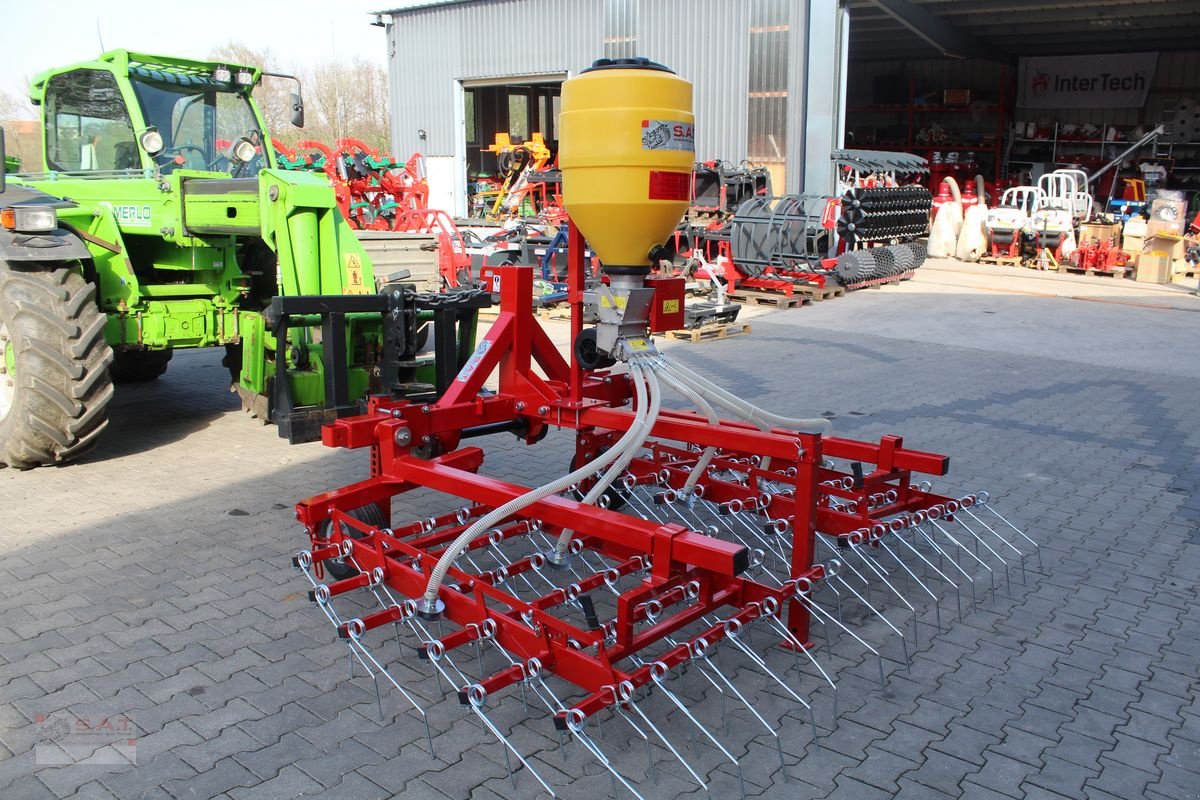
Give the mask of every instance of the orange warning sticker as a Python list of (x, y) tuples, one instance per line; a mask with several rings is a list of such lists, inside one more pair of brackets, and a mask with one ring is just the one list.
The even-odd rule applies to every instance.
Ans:
[(649, 199), (658, 200), (688, 201), (690, 193), (690, 174), (681, 172), (649, 171)]

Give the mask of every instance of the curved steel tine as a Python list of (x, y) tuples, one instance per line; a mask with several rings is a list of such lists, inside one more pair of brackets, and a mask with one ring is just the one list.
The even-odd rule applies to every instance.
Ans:
[[(929, 560), (906, 539), (902, 536), (897, 535), (893, 539), (903, 544), (929, 568), (934, 570), (941, 579), (955, 588), (959, 588), (957, 584), (936, 565)], [(938, 553), (954, 563), (923, 530), (919, 526), (915, 529), (931, 544)], [(955, 565), (967, 580), (972, 580), (968, 574)], [(882, 543), (883, 539), (877, 540)]]
[(811, 704), (799, 695), (784, 681), (769, 668), (764, 659), (743, 643), (735, 636), (727, 636), (724, 640), (732, 643), (748, 657), (794, 699), (800, 703), (807, 709), (811, 710)]
[(672, 692), (666, 686), (664, 676), (656, 676), (652, 668), (651, 675), (659, 691), (663, 693), (693, 724), (703, 735), (733, 763), (738, 774), (743, 798), (746, 797), (744, 779), (739, 761), (706, 727), (699, 722), (683, 702)]
[[(361, 653), (360, 660), (370, 673), (370, 669), (361, 658), (369, 660), (394, 688), (399, 691), (421, 716), (424, 724), (430, 755), (434, 755), (433, 743), (427, 714), (424, 708), (392, 676), (374, 657), (367, 648), (352, 637), (346, 640), (351, 644), (352, 652), (356, 647)], [(380, 712), (382, 718), (382, 705), (378, 690), (378, 680), (376, 675), (372, 673), (372, 677), (376, 682), (377, 698), (379, 702)]]
[[(705, 672), (705, 665), (714, 672), (738, 699), (775, 739), (781, 769), (787, 778), (786, 768), (780, 738), (777, 732), (740, 691), (736, 686), (719, 668), (710, 658), (706, 650), (700, 657), (703, 662), (695, 661), (701, 672)], [(727, 718), (726, 714), (726, 731), (728, 732)]]
[[(1022, 552), (985, 522), (968, 509), (960, 509), (961, 513), (965, 513), (978, 523), (986, 530), (994, 536), (1000, 542), (1018, 556), (1022, 574), (1022, 581), (1027, 582), (1025, 570), (1025, 562), (1026, 554)], [(979, 540), (979, 536), (956, 514), (955, 521)]]
[(678, 750), (654, 723), (639, 707), (636, 701), (632, 697), (628, 703), (629, 707), (641, 718), (649, 728), (681, 763), (703, 790), (708, 791), (708, 785), (686, 760)]
[(832, 579), (840, 581), (843, 585), (859, 599), (863, 604), (901, 639), (904, 652), (906, 665), (911, 664), (907, 647), (906, 639), (902, 631), (898, 628), (881, 612), (844, 580), (839, 573), (833, 576)]
[[(936, 530), (969, 555), (972, 559), (985, 568), (990, 569), (987, 564), (968, 548), (960, 542), (943, 526), (939, 522), (930, 520), (930, 522)], [(962, 526), (996, 558), (1006, 566), (1008, 562), (1004, 559), (993, 549), (968, 527)]]
[[(473, 700), (467, 704), (485, 726), (489, 730), (499, 739), (506, 749), (506, 762), (507, 760), (507, 752), (510, 751), (547, 791), (551, 797), (558, 797), (553, 789), (541, 776), (501, 731)], [(512, 776), (512, 772), (510, 767), (510, 779)]]
[(618, 700), (612, 707), (616, 715), (620, 716), (643, 740), (646, 746), (648, 768), (648, 772), (652, 780), (657, 782), (657, 774), (653, 758), (653, 751), (652, 744), (649, 737), (641, 727), (630, 717), (625, 712), (622, 707), (622, 703)]
[[(568, 724), (567, 729), (585, 749), (587, 749), (610, 774), (611, 779), (618, 781), (638, 800), (645, 800), (644, 796), (613, 766), (610, 760), (596, 742), (589, 736), (583, 732), (582, 725), (577, 731), (573, 725)], [(614, 789), (614, 799), (616, 794)]]
[(1037, 542), (1030, 537), (1023, 531), (994, 509), (989, 502), (976, 503), (976, 508), (981, 507), (988, 511), (1003, 522), (1031, 545), (1039, 555), (1039, 571), (1042, 567), (1041, 560), (1041, 549)]
[[(766, 662), (744, 644), (740, 640), (736, 635), (728, 635), (724, 641), (731, 642), (749, 658), (780, 687), (809, 711), (814, 744), (818, 742), (819, 737), (815, 720), (815, 710), (813, 705), (800, 696), (784, 681), (767, 666)], [(834, 692), (835, 710), (838, 696), (836, 684), (831, 682)], [(826, 680), (831, 680), (818, 663), (818, 668), (826, 678)], [(795, 637), (789, 633), (788, 638), (795, 642)], [(827, 645), (829, 640), (828, 632), (825, 631)]]
[[(947, 554), (922, 526), (917, 528), (918, 534), (935, 550), (972, 584), (972, 593), (973, 609), (976, 608), (974, 590), (975, 581), (970, 574), (966, 572), (958, 562)], [(993, 570), (973, 553), (962, 545), (952, 536), (948, 536), (948, 538), (975, 560), (982, 565), (989, 575), (993, 596), (995, 591), (995, 580)], [(961, 605), (959, 611), (961, 617)]]
[[(940, 564), (946, 561), (965, 578), (971, 587), (972, 610), (977, 610), (977, 601), (975, 591), (975, 580), (970, 574), (966, 572), (956, 560), (948, 555), (924, 528), (921, 524), (915, 528), (916, 535), (920, 537), (938, 554)], [(933, 569), (954, 587), (956, 599), (956, 607), (961, 618), (962, 613), (961, 600), (961, 590), (957, 583), (950, 580), (940, 568), (922, 556), (918, 550), (901, 537), (897, 537), (911, 548), (927, 565)], [(940, 603), (937, 604), (938, 626), (941, 630)]]
[[(915, 609), (907, 600), (902, 593), (900, 593), (886, 577), (890, 573), (880, 565), (875, 564), (873, 559), (870, 558), (862, 552), (861, 545), (857, 545), (851, 544), (848, 549), (862, 561), (864, 565), (870, 568), (875, 574), (900, 601), (911, 611), (915, 613)], [(843, 563), (849, 566), (849, 562), (843, 561)]]
[[(816, 541), (829, 551), (831, 557), (838, 557), (844, 550), (834, 546), (825, 536), (817, 536)], [(853, 564), (848, 562), (843, 563), (862, 581), (864, 585), (869, 587), (869, 582), (867, 578), (855, 568)]]
[(876, 656), (880, 655), (876, 649), (860, 637), (852, 630), (833, 617), (829, 612), (822, 608), (811, 598), (802, 593), (796, 593), (795, 598), (817, 615), (824, 617), (855, 639), (859, 644)]
[(969, 509), (965, 508), (960, 508), (959, 512), (956, 512), (955, 519), (961, 526), (968, 527), (961, 520), (958, 515), (964, 513), (969, 516), (991, 533), (1002, 543), (1016, 554), (1023, 558), (1026, 554), (1001, 535)]
[(765, 618), (768, 624), (784, 637), (788, 642), (793, 653), (803, 653), (811, 662), (834, 692), (838, 690), (837, 684), (826, 671), (811, 652), (811, 648), (805, 647), (776, 615), (772, 615)]
[(646, 519), (652, 519), (658, 523), (663, 524), (665, 520), (658, 515), (653, 509), (651, 504), (644, 502), (637, 491), (631, 491), (627, 497), (641, 507), (644, 512), (649, 515)]
[[(1003, 564), (1006, 578), (1010, 592), (1011, 592), (1011, 581), (1009, 571), (1009, 563), (986, 542), (982, 538), (966, 525), (959, 521), (959, 525), (971, 535), (976, 541), (977, 545), (982, 545), (989, 553)], [(976, 555), (971, 553), (969, 548), (965, 547), (961, 544), (941, 525), (937, 522), (933, 520), (933, 525), (945, 536), (974, 557), (977, 562), (983, 563)], [(995, 589), (993, 578), (993, 594)]]

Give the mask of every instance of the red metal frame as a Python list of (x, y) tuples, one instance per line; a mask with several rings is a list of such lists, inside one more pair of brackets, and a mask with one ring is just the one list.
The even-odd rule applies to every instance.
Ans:
[[(911, 484), (913, 473), (946, 474), (948, 457), (904, 448), (900, 437), (886, 436), (876, 443), (784, 430), (762, 430), (744, 422), (723, 420), (714, 425), (696, 413), (662, 410), (643, 453), (629, 467), (627, 480), (660, 486), (664, 503), (685, 484), (702, 447), (720, 448), (715, 459), (695, 483), (704, 498), (732, 512), (751, 508), (790, 541), (790, 580), (776, 587), (745, 577), (754, 553), (740, 543), (554, 495), (531, 504), (467, 546), (468, 550), (488, 547), (492, 536), (508, 541), (540, 530), (553, 537), (568, 528), (575, 532), (575, 547), (601, 555), (614, 569), (584, 576), (529, 602), (504, 589), (504, 579), (543, 566), (533, 541), (528, 555), (501, 570), (481, 571), (452, 566), (439, 593), (446, 619), (458, 626), (438, 643), (448, 649), (473, 641), (485, 619), (495, 623), (497, 642), (523, 664), (532, 659), (587, 694), (572, 706), (587, 715), (620, 701), (614, 688), (627, 680), (635, 689), (654, 680), (650, 667), (622, 669), (620, 661), (692, 626), (692, 636), (653, 658), (671, 667), (688, 659), (700, 640), (710, 645), (763, 614), (780, 614), (796, 643), (809, 642), (809, 614), (796, 595), (820, 582), (826, 573), (813, 557), (817, 534), (866, 545), (930, 516), (950, 515), (975, 501), (937, 497)], [(374, 397), (366, 414), (326, 425), (322, 438), (328, 446), (371, 448), (371, 473), (367, 479), (302, 501), (296, 510), (313, 540), (316, 563), (352, 547), (355, 560), (368, 574), (378, 569), (385, 584), (411, 599), (423, 596), (434, 564), (469, 522), (449, 515), (426, 524), (395, 519), (391, 498), (421, 486), (466, 502), (464, 516), (471, 520), (528, 492), (526, 487), (478, 474), (484, 455), (478, 447), (459, 447), (465, 430), (490, 423), (517, 423), (531, 445), (551, 426), (576, 430), (582, 452), (608, 442), (633, 424), (631, 380), (624, 374), (583, 371), (576, 359), (564, 360), (532, 313), (532, 267), (499, 267), (500, 314), (448, 391), (432, 406)], [(584, 629), (551, 613), (578, 593), (598, 588), (612, 574), (646, 573), (641, 581), (618, 595), (615, 615), (598, 629)], [(572, 338), (582, 330), (584, 239), (571, 225), (569, 295)], [(529, 677), (520, 663), (485, 677), (480, 684), (490, 692)], [(378, 502), (391, 526), (379, 529), (351, 517), (350, 510)], [(405, 611), (384, 608), (360, 621), (369, 628), (397, 621)], [(827, 458), (875, 466), (853, 473), (828, 467)], [(362, 575), (328, 584), (331, 594), (363, 585)], [(719, 613), (728, 623), (693, 632), (700, 618)], [(495, 395), (479, 395), (486, 378), (498, 374), (499, 390)], [(785, 489), (769, 495), (758, 492), (759, 478)], [(733, 469), (754, 480), (741, 481), (722, 476)]]

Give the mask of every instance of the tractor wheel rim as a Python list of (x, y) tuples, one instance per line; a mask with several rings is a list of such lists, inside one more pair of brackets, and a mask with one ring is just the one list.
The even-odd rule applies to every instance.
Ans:
[(11, 340), (6, 322), (0, 321), (0, 420), (5, 419), (10, 412), (14, 403), (16, 391), (16, 352)]

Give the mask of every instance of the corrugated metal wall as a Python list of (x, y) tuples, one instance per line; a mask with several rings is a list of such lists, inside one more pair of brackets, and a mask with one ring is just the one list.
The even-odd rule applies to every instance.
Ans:
[(791, 87), (804, 87), (799, 77), (806, 48), (795, 46), (798, 32), (803, 34), (807, 3), (789, 0), (482, 0), (393, 14), (389, 30), (392, 145), (396, 153), (419, 151), (431, 156), (454, 156), (463, 121), (456, 118), (457, 81), (561, 73), (575, 74), (601, 55), (612, 57), (643, 55), (668, 65), (695, 85), (694, 101), (697, 120), (697, 158), (734, 161), (783, 153), (780, 163), (798, 163), (802, 152), (802, 97)]

